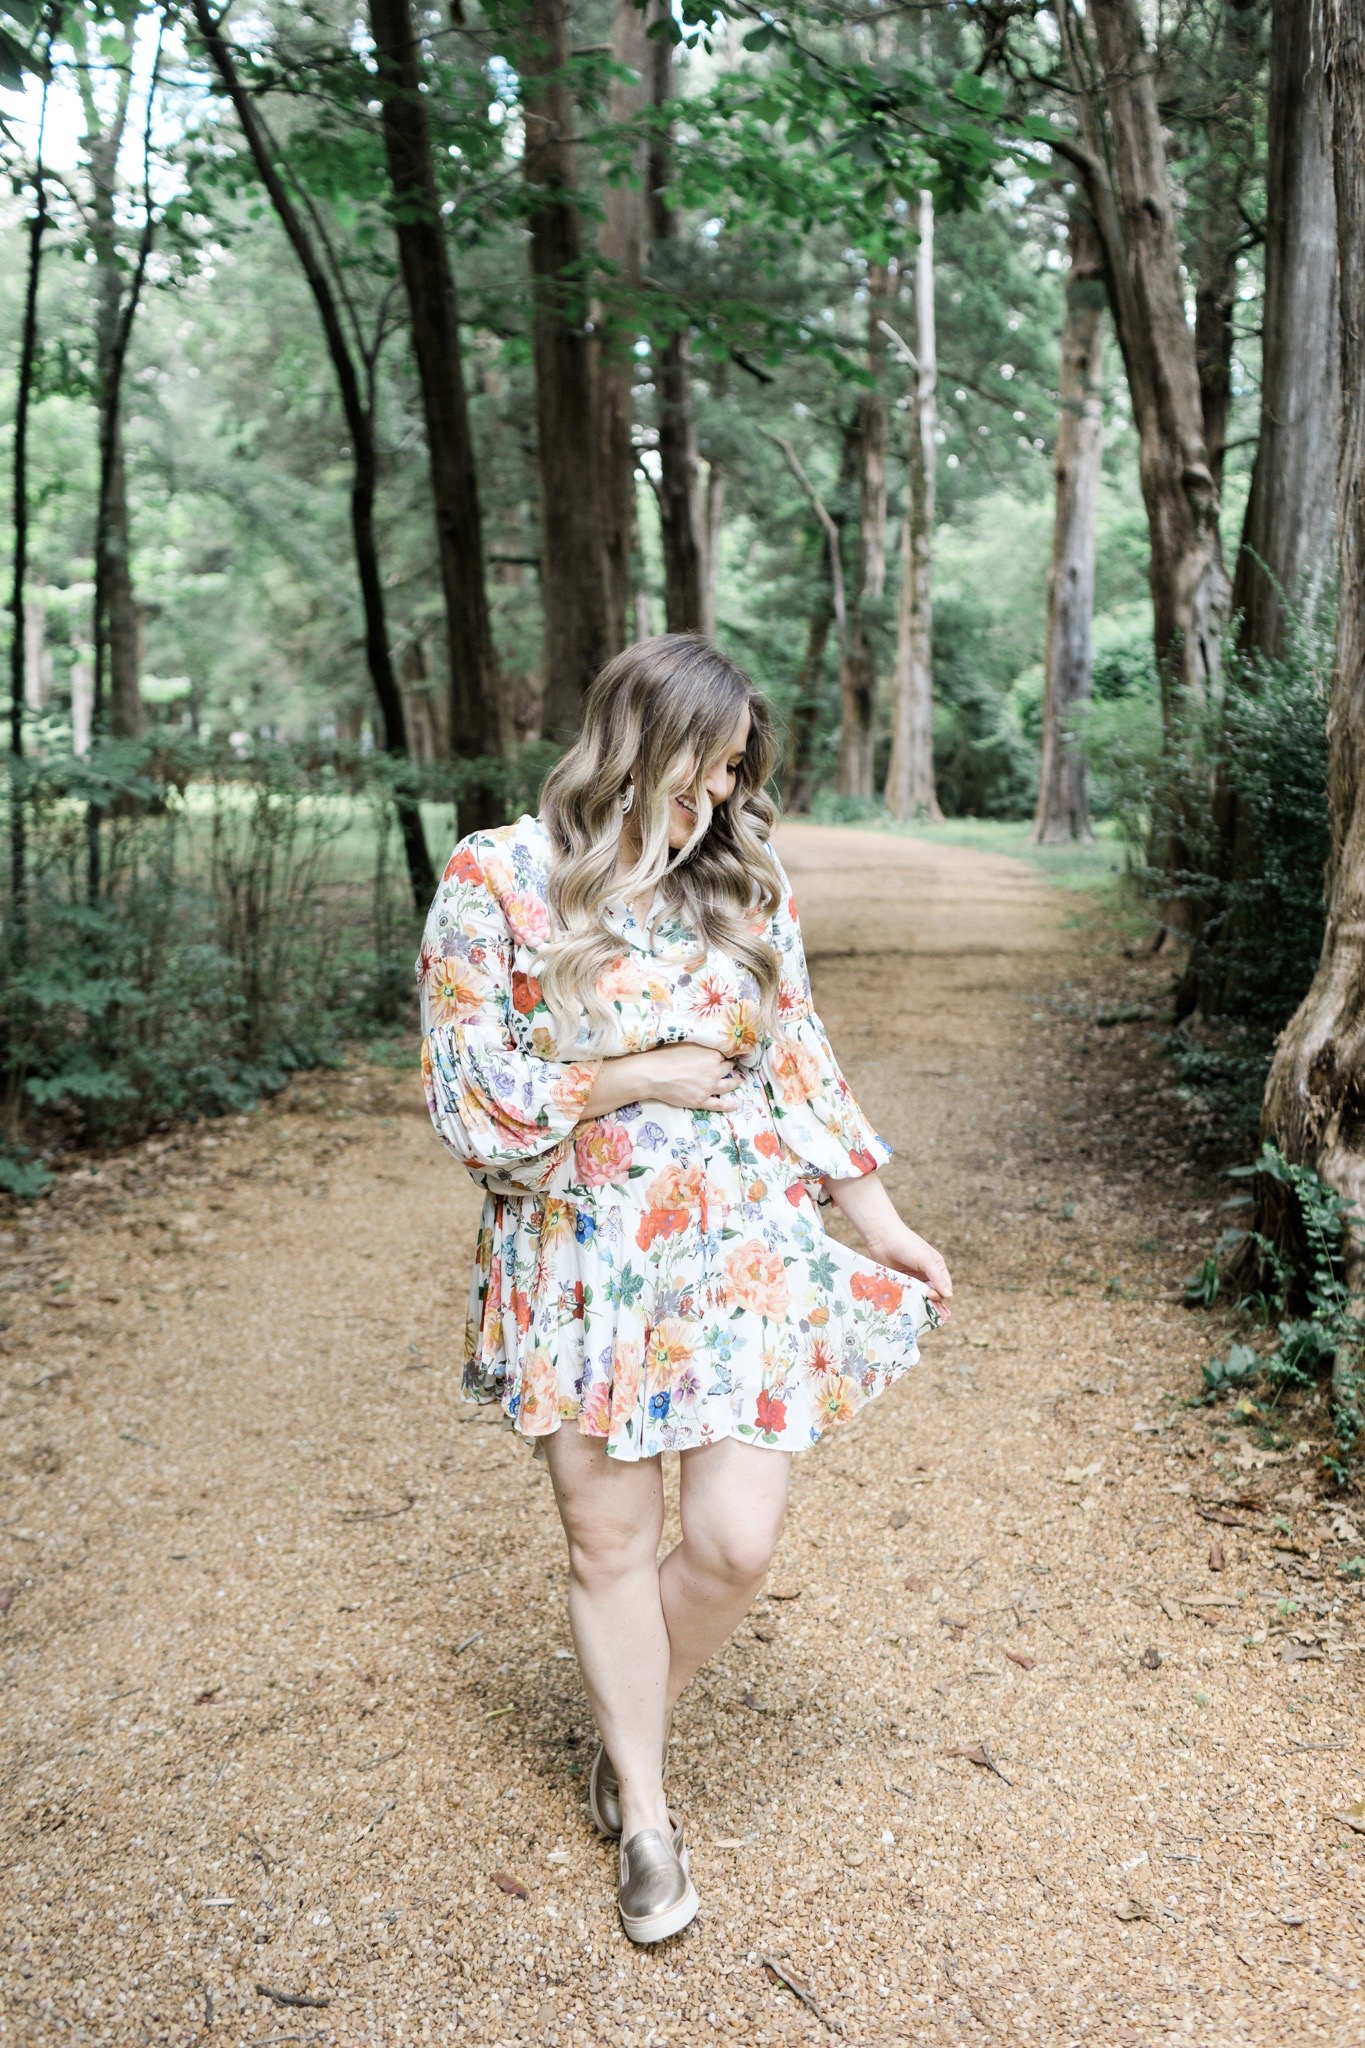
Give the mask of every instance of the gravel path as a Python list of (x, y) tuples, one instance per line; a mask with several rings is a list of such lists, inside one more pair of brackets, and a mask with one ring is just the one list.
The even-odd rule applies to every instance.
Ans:
[(703, 1917), (662, 1951), (632, 1951), (614, 1916), (611, 1857), (583, 1810), (590, 1729), (567, 1640), (561, 1543), (546, 1481), (505, 1431), (455, 1401), (474, 1194), (433, 1140), (411, 1077), (373, 1071), (307, 1082), (269, 1110), (70, 1179), (4, 1244), (0, 1545), (2, 2039), (7, 2043), (543, 2043), (1029, 2042), (1360, 2043), (1363, 1833), (1330, 1817), (1360, 1799), (1361, 1592), (1337, 1567), (1365, 1547), (1348, 1512), (1319, 1496), (1311, 1406), (1274, 1440), (1220, 1411), (1180, 1408), (1218, 1331), (1170, 1296), (1216, 1229), (1226, 1188), (1187, 1166), (1180, 1104), (1139, 1012), (1160, 995), (1156, 966), (1129, 963), (1068, 923), (1077, 900), (1047, 890), (1022, 863), (868, 832), (784, 829), (824, 1017), (864, 1104), (898, 1150), (890, 1175), (909, 1215), (953, 1260), (959, 1311), (913, 1377), (797, 1467), (791, 1518), (766, 1596), (679, 1712), (669, 1789), (686, 1812)]

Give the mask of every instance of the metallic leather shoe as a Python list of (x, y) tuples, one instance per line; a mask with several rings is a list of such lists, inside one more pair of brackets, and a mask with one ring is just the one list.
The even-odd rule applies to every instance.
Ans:
[(624, 1931), (633, 1942), (642, 1945), (663, 1941), (678, 1933), (692, 1921), (699, 1909), (699, 1900), (688, 1874), (680, 1826), (670, 1844), (658, 1829), (641, 1831), (620, 1846), (620, 1878), (618, 1904)]
[[(609, 1838), (620, 1838), (622, 1826), (619, 1784), (614, 1768), (603, 1744), (599, 1742), (590, 1770), (588, 1785), (588, 1803), (593, 1820), (600, 1833)], [(667, 1760), (667, 1743), (664, 1752), (665, 1767)]]

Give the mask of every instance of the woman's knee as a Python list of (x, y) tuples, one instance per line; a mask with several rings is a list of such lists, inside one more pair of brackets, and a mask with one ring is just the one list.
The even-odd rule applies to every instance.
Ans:
[(657, 1554), (657, 1532), (643, 1530), (609, 1519), (579, 1521), (566, 1529), (571, 1575), (581, 1584), (595, 1590), (607, 1589), (654, 1565)]
[(755, 1590), (768, 1570), (781, 1530), (781, 1515), (749, 1512), (721, 1517), (708, 1517), (699, 1525), (685, 1526), (685, 1538), (704, 1568), (738, 1592)]

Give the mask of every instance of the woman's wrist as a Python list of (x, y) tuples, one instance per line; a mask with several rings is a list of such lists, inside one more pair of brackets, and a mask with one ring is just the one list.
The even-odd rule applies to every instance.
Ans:
[(644, 1075), (642, 1062), (647, 1058), (647, 1054), (633, 1053), (603, 1059), (599, 1064), (596, 1079), (581, 1114), (580, 1121), (588, 1121), (610, 1113), (641, 1098)]

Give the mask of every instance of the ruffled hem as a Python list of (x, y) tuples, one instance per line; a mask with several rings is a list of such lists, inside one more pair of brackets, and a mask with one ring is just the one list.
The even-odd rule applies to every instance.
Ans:
[(772, 1202), (675, 1218), (662, 1240), (649, 1243), (647, 1277), (635, 1236), (641, 1215), (627, 1205), (590, 1213), (561, 1202), (488, 1201), (471, 1304), (465, 1388), (476, 1401), (498, 1401), (520, 1435), (537, 1439), (567, 1424), (606, 1440), (608, 1455), (628, 1462), (731, 1437), (790, 1452), (810, 1447), (918, 1363), (918, 1335), (940, 1320), (923, 1284), (886, 1269), (826, 1236), (814, 1205), (798, 1185), (780, 1215)]

